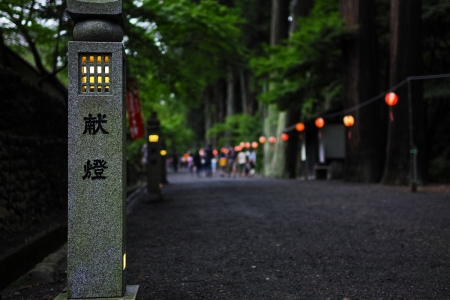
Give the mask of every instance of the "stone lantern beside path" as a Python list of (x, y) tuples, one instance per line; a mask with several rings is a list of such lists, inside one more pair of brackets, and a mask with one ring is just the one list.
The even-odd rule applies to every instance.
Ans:
[(162, 160), (160, 152), (162, 149), (162, 140), (161, 135), (160, 122), (157, 117), (157, 113), (152, 111), (151, 116), (147, 122), (147, 131), (148, 135), (147, 146), (147, 190), (148, 194), (155, 194), (161, 197), (162, 177)]
[(56, 299), (105, 299), (135, 299), (139, 286), (127, 286), (125, 281), (126, 259), (126, 175), (125, 122), (125, 57), (122, 42), (124, 25), (121, 0), (96, 1), (90, 0), (67, 0), (68, 12), (75, 24), (73, 33), (74, 41), (69, 42), (68, 53), (69, 69), (68, 146), (68, 251), (67, 266), (68, 292), (60, 294)]

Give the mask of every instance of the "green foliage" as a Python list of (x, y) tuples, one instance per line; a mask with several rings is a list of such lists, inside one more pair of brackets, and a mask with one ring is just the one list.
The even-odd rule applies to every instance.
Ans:
[[(140, 2), (125, 0), (124, 6), (129, 22), (126, 29), (125, 47), (128, 54), (128, 75), (137, 78), (145, 120), (149, 117), (151, 111), (156, 111), (161, 122), (162, 129), (165, 136), (168, 150), (182, 152), (193, 146), (194, 133), (187, 122), (189, 107), (197, 107), (200, 103), (202, 93), (206, 86), (225, 75), (225, 66), (230, 63), (239, 63), (244, 58), (244, 50), (240, 43), (241, 33), (239, 27), (244, 21), (239, 15), (239, 10), (228, 8), (213, 0), (204, 0), (195, 2), (184, 0), (169, 0), (164, 2), (157, 0), (147, 0)], [(132, 153), (137, 153), (141, 141), (132, 142), (129, 148)]]
[(342, 93), (341, 58), (342, 60), (341, 43), (346, 34), (338, 9), (338, 2), (334, 0), (317, 0), (309, 16), (298, 20), (299, 29), (291, 35), (287, 43), (265, 48), (267, 56), (255, 58), (251, 61), (251, 65), (257, 76), (269, 78), (271, 88), (267, 92), (260, 94), (259, 99), (264, 103), (277, 103), (281, 110), (302, 108), (304, 118), (313, 114), (338, 100)]
[[(231, 146), (236, 145), (243, 141), (256, 141), (261, 134), (262, 127), (261, 124), (259, 114), (255, 114), (254, 116), (250, 116), (246, 114), (238, 114), (231, 116), (227, 116), (224, 123), (218, 123), (213, 126), (206, 134), (210, 137), (219, 137), (219, 145), (229, 145)], [(229, 132), (231, 135), (229, 136), (223, 135)]]
[(236, 11), (223, 6), (212, 0), (204, 0), (197, 3), (185, 0), (160, 1), (156, 0), (148, 0), (143, 2), (141, 7), (129, 6), (130, 22), (127, 32), (128, 37), (126, 46), (130, 55), (129, 59), (130, 69), (133, 74), (141, 74), (151, 72), (153, 77), (170, 86), (172, 92), (177, 93), (180, 99), (190, 105), (195, 105), (199, 103), (201, 93), (207, 84), (211, 83), (223, 75), (224, 66), (230, 62), (240, 61), (243, 54), (243, 49), (240, 42), (241, 33), (238, 26), (243, 22)]
[[(142, 109), (145, 121), (149, 118), (152, 111), (156, 112), (161, 123), (161, 128), (166, 144), (167, 149), (169, 153), (176, 151), (181, 153), (189, 147), (194, 134), (187, 123), (186, 118), (188, 107), (181, 101), (177, 97), (175, 93), (171, 93), (169, 86), (156, 80), (141, 78), (142, 84), (139, 86)], [(129, 158), (134, 161), (140, 157), (140, 149), (147, 139), (140, 139), (128, 142), (127, 149)], [(153, 101), (142, 101), (145, 99), (150, 99)]]
[(62, 81), (67, 83), (67, 73), (61, 71), (65, 69), (67, 62), (67, 45), (72, 33), (72, 24), (65, 13), (66, 7), (66, 0), (49, 0), (43, 1), (21, 0), (11, 0), (9, 1), (0, 1), (0, 32), (3, 36), (6, 44), (14, 51), (18, 53), (34, 66), (43, 76), (47, 74), (57, 74)]

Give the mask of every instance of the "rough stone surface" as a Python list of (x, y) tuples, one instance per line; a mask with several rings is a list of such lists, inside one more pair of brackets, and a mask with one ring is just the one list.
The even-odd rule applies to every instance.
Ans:
[(122, 9), (122, 0), (67, 0), (67, 10), (72, 20), (76, 23), (86, 19), (100, 18), (104, 19), (111, 20), (120, 25), (123, 26)]
[[(125, 289), (123, 271), (123, 256), (125, 252), (125, 210), (126, 188), (125, 131), (125, 107), (123, 71), (124, 67), (123, 47), (121, 43), (104, 43), (70, 42), (69, 47), (69, 151), (68, 168), (69, 172), (68, 189), (68, 293), (71, 298), (120, 297)], [(80, 87), (80, 74), (79, 54), (107, 54), (111, 56), (110, 94), (82, 94)], [(105, 115), (106, 122), (101, 125), (110, 134), (104, 134), (100, 131), (96, 134), (83, 134), (85, 127), (85, 119), (90, 113), (94, 116)], [(101, 179), (83, 178), (88, 160), (105, 160), (107, 168), (101, 174), (107, 178)], [(95, 171), (91, 169), (92, 177)]]
[(75, 41), (86, 41), (109, 42), (121, 42), (123, 38), (123, 29), (118, 25), (112, 22), (105, 20), (97, 19), (99, 20), (85, 20), (80, 22), (76, 24), (74, 28), (73, 35)]

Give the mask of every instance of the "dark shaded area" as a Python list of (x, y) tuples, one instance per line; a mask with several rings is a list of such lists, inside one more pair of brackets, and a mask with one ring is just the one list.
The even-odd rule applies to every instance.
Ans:
[(67, 226), (58, 226), (47, 232), (44, 232), (25, 245), (16, 249), (14, 249), (0, 257), (0, 290), (5, 288), (29, 270), (38, 263), (42, 261), (48, 254), (55, 251), (67, 241)]
[(2, 83), (0, 90), (2, 97), (0, 104), (1, 117), (0, 124), (0, 238), (8, 233), (20, 231), (42, 223), (48, 223), (55, 215), (66, 214), (67, 209), (67, 105), (62, 101), (51, 96), (19, 75), (9, 70), (0, 69), (0, 79)]

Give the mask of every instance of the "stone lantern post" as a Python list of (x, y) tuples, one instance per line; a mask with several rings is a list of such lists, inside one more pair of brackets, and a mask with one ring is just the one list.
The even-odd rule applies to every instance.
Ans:
[(161, 174), (162, 162), (160, 153), (161, 149), (162, 138), (161, 137), (160, 122), (157, 118), (156, 112), (152, 112), (150, 119), (147, 122), (147, 134), (148, 132), (147, 149), (148, 153), (147, 154), (147, 190), (149, 194), (154, 194), (161, 195), (161, 185), (162, 187)]
[(139, 286), (126, 286), (125, 280), (126, 260), (126, 223), (125, 219), (126, 205), (125, 100), (125, 57), (122, 43), (123, 33), (122, 0), (68, 0), (68, 12), (75, 24), (73, 41), (69, 43), (68, 52), (69, 90), (68, 163), (68, 254), (67, 265), (68, 287), (67, 293), (60, 294), (57, 299), (81, 299), (92, 298), (135, 299)]

